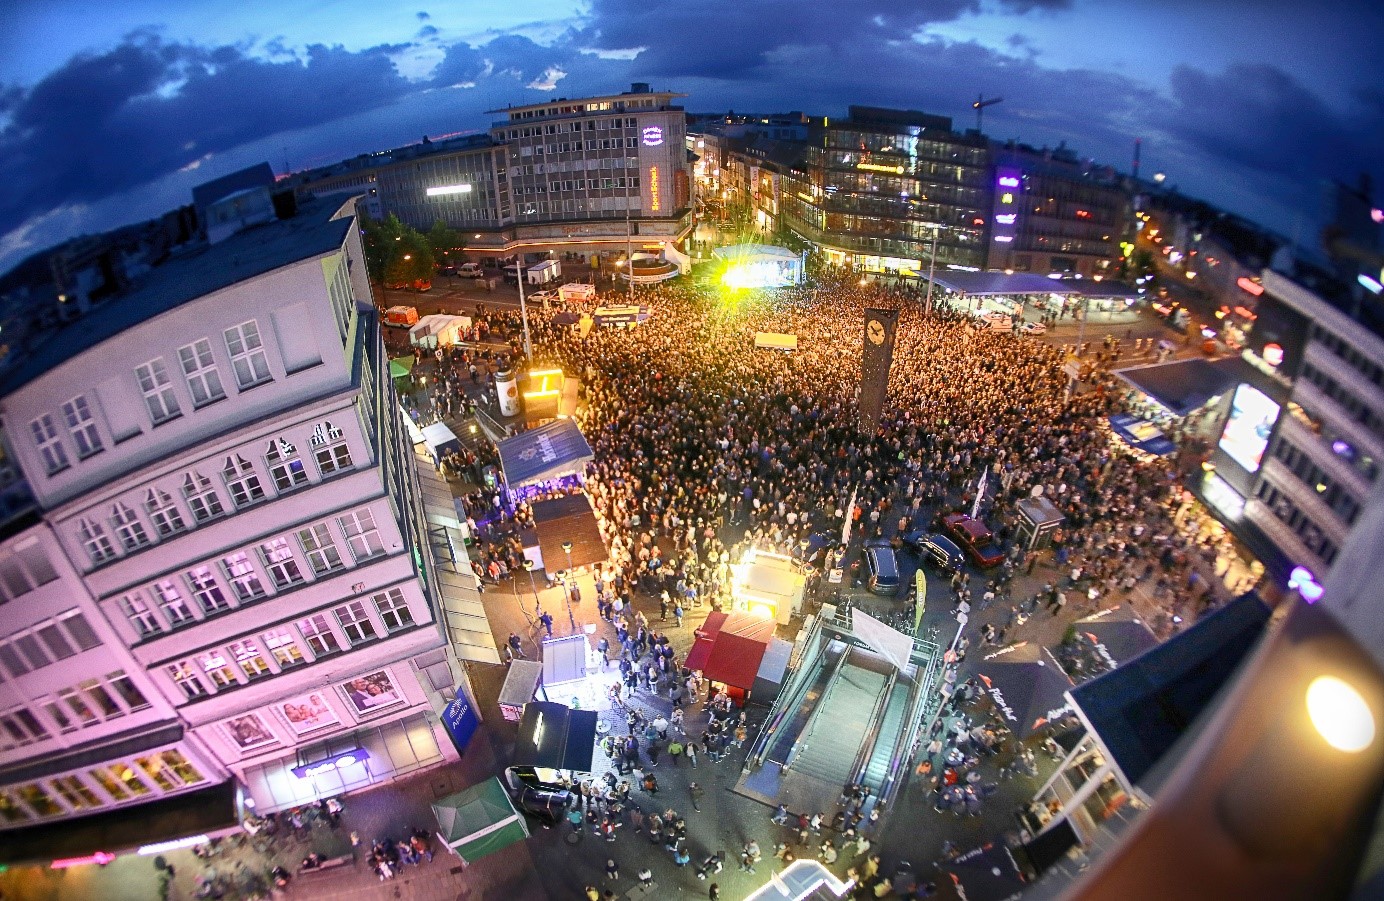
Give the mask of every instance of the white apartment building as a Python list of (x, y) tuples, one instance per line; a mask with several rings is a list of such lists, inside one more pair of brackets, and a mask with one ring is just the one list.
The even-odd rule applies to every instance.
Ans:
[[(409, 445), (390, 386), (352, 203), (319, 201), (280, 211), (235, 197), (236, 210), (259, 210), (236, 231), (210, 211), (226, 237), (159, 265), (128, 292), (64, 327), (0, 378), (0, 413), (13, 460), (29, 484), (42, 520), (0, 546), (0, 595), (6, 599), (0, 637), (0, 831), (135, 803), (230, 780), (259, 814), (376, 783), (457, 757), (437, 716), (456, 691), (469, 691), (460, 659), (499, 662), (446, 488)], [(68, 653), (60, 666), (35, 666), (39, 652)]]

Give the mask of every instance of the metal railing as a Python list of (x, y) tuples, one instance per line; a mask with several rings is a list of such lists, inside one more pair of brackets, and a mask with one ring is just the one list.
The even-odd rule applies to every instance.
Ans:
[(762, 764), (767, 750), (788, 712), (797, 709), (815, 678), (814, 668), (826, 648), (827, 643), (820, 641), (821, 619), (814, 619), (808, 628), (808, 634), (802, 638), (801, 647), (805, 649), (791, 673), (788, 690), (780, 692), (771, 707), (763, 727), (747, 755), (744, 771), (748, 772), (751, 767)]
[(868, 767), (881, 732), (893, 691), (897, 689), (898, 670), (891, 670), (884, 689), (876, 700), (869, 720), (870, 726), (852, 764), (849, 782), (858, 784)]
[(807, 745), (820, 720), (820, 713), (828, 704), (839, 683), (840, 674), (851, 653), (848, 646), (840, 656), (827, 683), (825, 689), (809, 717), (808, 723), (794, 742), (782, 763), (786, 769), (799, 754), (806, 750)]

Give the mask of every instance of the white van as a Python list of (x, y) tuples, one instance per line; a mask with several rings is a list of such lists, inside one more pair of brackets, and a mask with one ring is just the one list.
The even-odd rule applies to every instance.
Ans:
[(977, 315), (972, 324), (972, 328), (978, 331), (1012, 332), (1013, 320), (1008, 314), (993, 312), (988, 312)]

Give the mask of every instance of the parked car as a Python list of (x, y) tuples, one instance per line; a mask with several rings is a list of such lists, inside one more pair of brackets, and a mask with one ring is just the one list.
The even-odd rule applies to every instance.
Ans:
[(527, 301), (538, 303), (545, 305), (554, 302), (558, 299), (558, 292), (551, 290), (543, 290), (526, 294)]
[(1013, 324), (1012, 318), (1007, 314), (995, 312), (986, 312), (976, 317), (971, 324), (976, 331), (995, 331), (1008, 332), (1012, 330)]
[(440, 275), (452, 277), (456, 276), (458, 272), (457, 267), (453, 265), (440, 266), (438, 271)]
[(868, 543), (864, 550), (865, 563), (867, 572), (867, 588), (871, 593), (887, 596), (894, 596), (900, 587), (901, 579), (896, 556), (892, 547), (886, 541)]
[(944, 572), (951, 573), (962, 569), (965, 564), (965, 554), (951, 539), (939, 534), (922, 531), (915, 531), (904, 536), (904, 545), (915, 551), (926, 561), (930, 561), (935, 567)]
[(481, 266), (475, 263), (466, 263), (455, 269), (455, 274), (460, 277), (469, 278), (482, 278), (485, 274)]
[(1036, 336), (1040, 336), (1045, 334), (1047, 330), (1046, 324), (1035, 322), (1026, 322), (1020, 329), (1022, 335)]
[(1005, 555), (1003, 550), (994, 542), (992, 533), (984, 524), (963, 513), (952, 513), (942, 519), (943, 529), (952, 536), (977, 566), (988, 567), (997, 565), (1003, 561)]

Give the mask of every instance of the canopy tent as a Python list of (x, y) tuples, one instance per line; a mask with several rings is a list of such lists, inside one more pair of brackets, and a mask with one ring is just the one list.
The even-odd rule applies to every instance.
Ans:
[(533, 483), (583, 473), (586, 464), (594, 459), (591, 448), (574, 421), (567, 419), (558, 419), (499, 442), (497, 448), (506, 482), (511, 489)]
[(415, 363), (415, 359), (411, 356), (390, 359), (389, 365), (390, 375), (393, 378), (400, 378), (410, 375)]
[(1065, 713), (1070, 706), (1064, 694), (1074, 686), (1059, 666), (1044, 659), (1044, 652), (1036, 645), (1021, 645), (1014, 649), (1003, 649), (982, 659), (976, 669), (976, 674), (1003, 719), (1019, 740), (1026, 739), (1044, 725)]
[[(1199, 409), (1209, 401), (1246, 382), (1262, 387), (1269, 381), (1242, 357), (1228, 357), (1213, 361), (1200, 358), (1194, 358), (1167, 363), (1134, 367), (1116, 371), (1115, 375), (1177, 416), (1185, 416)], [(1271, 397), (1282, 389), (1268, 391)]]
[(522, 713), (512, 762), (513, 766), (528, 766), (582, 772), (591, 772), (598, 718), (596, 711), (575, 709), (559, 703), (534, 701), (525, 705)]
[(774, 635), (774, 621), (741, 612), (726, 613), (714, 612), (709, 614), (703, 626), (695, 632), (694, 644), (686, 659), (687, 668), (701, 671), (707, 679), (748, 691), (752, 690), (767, 648)]
[(1157, 456), (1165, 456), (1176, 451), (1176, 445), (1164, 435), (1163, 431), (1151, 422), (1132, 415), (1123, 413), (1110, 416), (1108, 421), (1116, 435), (1133, 448)]
[(953, 898), (968, 901), (1008, 901), (1019, 898), (1026, 887), (1026, 882), (1010, 850), (1002, 843), (990, 842), (961, 855), (954, 860), (938, 864), (943, 877), (939, 882), (939, 898)]
[(529, 837), (527, 825), (517, 810), (499, 778), (495, 777), (432, 803), (432, 808), (439, 826), (438, 837), (467, 864), (472, 864), (481, 858)]
[[(1076, 631), (1092, 642), (1098, 654), (1107, 659), (1112, 669), (1133, 660), (1159, 644), (1159, 640), (1146, 623), (1132, 615), (1127, 608), (1117, 607), (1077, 621), (1073, 625)], [(1110, 616), (1101, 615), (1107, 613), (1114, 614)]]
[(436, 465), (443, 457), (452, 452), (458, 452), (462, 449), (459, 439), (445, 423), (438, 422), (426, 427), (422, 430), (423, 440)]
[(950, 292), (970, 296), (1027, 295), (1047, 295), (1060, 292), (1055, 281), (1033, 273), (1015, 272), (946, 270), (934, 272), (931, 278), (933, 284)]
[(757, 332), (755, 336), (755, 348), (760, 349), (768, 349), (789, 352), (797, 351), (798, 339), (795, 334), (771, 332)]
[(712, 252), (713, 259), (725, 265), (726, 269), (722, 277), (723, 283), (732, 288), (758, 288), (781, 287), (797, 283), (802, 280), (802, 258), (796, 253), (783, 247), (757, 244), (740, 244), (716, 248)]
[(567, 543), (571, 543), (570, 564), (573, 568), (607, 562), (609, 555), (599, 528), (593, 508), (587, 495), (581, 492), (556, 498), (532, 502), (531, 507), (543, 568), (551, 572), (568, 569), (569, 557), (563, 546)]

